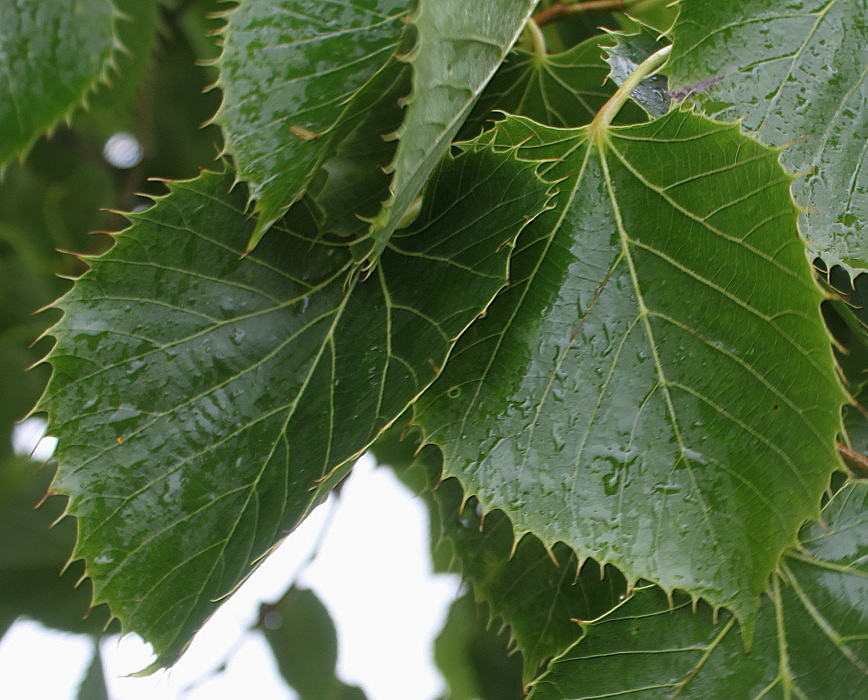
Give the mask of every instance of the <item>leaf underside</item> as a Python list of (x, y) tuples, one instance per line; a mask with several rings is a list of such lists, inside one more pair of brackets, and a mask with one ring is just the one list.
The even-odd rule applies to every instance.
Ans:
[(0, 54), (3, 58), (0, 70), (3, 74), (0, 84), (0, 166), (15, 158), (25, 155), (36, 139), (78, 108), (100, 79), (106, 77), (116, 47), (115, 30), (116, 12), (109, 0), (81, 0), (75, 3), (31, 3), (5, 2), (0, 5)]
[(243, 212), (244, 192), (230, 190), (233, 174), (205, 174), (196, 180), (171, 184), (171, 192), (149, 210), (129, 216), (132, 223), (108, 253), (90, 260), (92, 267), (57, 304), (65, 316), (49, 331), (58, 341), (48, 358), (54, 373), (38, 409), (49, 413), (51, 434), (59, 437), (57, 491), (71, 496), (67, 512), (77, 517), (79, 533), (75, 556), (85, 559), (97, 601), (106, 601), (125, 626), (154, 644), (158, 665), (171, 664), (215, 607), (341, 478), (351, 462), (436, 377), (456, 339), (505, 283), (509, 248), (523, 225), (546, 205), (548, 186), (537, 177), (534, 164), (518, 162), (512, 154), (485, 149), (447, 160), (434, 176), (427, 204), (417, 223), (394, 238), (374, 275), (359, 279), (350, 251), (283, 228), (253, 255), (241, 257), (253, 225)]
[[(541, 59), (526, 51), (518, 50), (512, 52), (490, 82), (471, 112), (460, 133), (461, 138), (474, 138), (495, 119), (501, 118), (494, 110), (525, 116), (546, 125), (560, 127), (579, 127), (588, 124), (614, 92), (614, 84), (607, 80), (609, 70), (601, 55), (603, 44), (609, 40), (609, 36), (595, 36), (561, 53), (547, 55)], [(616, 123), (633, 123), (645, 121), (646, 117), (633, 101), (629, 101), (616, 117)]]
[(831, 473), (839, 464), (834, 445), (845, 395), (835, 374), (831, 349), (818, 309), (822, 295), (807, 264), (789, 189), (791, 179), (777, 163), (777, 153), (741, 133), (736, 125), (715, 122), (687, 112), (675, 112), (648, 124), (611, 128), (599, 142), (589, 142), (587, 130), (553, 130), (517, 117), (500, 122), (489, 139), (520, 146), (521, 157), (553, 160), (544, 176), (560, 182), (556, 205), (523, 233), (511, 263), (510, 285), (460, 341), (443, 375), (416, 405), (427, 440), (443, 446), (445, 475), (458, 477), (469, 495), (477, 496), (484, 509), (504, 509), (519, 536), (531, 531), (549, 545), (562, 540), (581, 556), (616, 565), (632, 583), (641, 577), (730, 608), (748, 626), (782, 550), (793, 542), (800, 524), (814, 515)]
[(679, 17), (672, 31), (673, 53), (665, 69), (674, 92), (689, 96), (709, 114), (724, 119), (743, 118), (743, 126), (762, 141), (775, 146), (787, 146), (782, 155), (783, 164), (789, 171), (802, 174), (793, 187), (797, 201), (808, 209), (803, 218), (804, 230), (811, 251), (831, 266), (840, 264), (852, 273), (868, 268), (868, 238), (864, 231), (868, 185), (864, 162), (868, 128), (865, 49), (868, 38), (864, 1), (860, 0), (805, 0), (783, 3), (772, 0), (747, 0), (737, 3), (710, 3), (703, 0), (681, 0)]
[(846, 700), (863, 695), (868, 679), (868, 533), (868, 482), (846, 484), (823, 510), (823, 526), (813, 523), (802, 528), (800, 549), (788, 550), (758, 611), (753, 647), (747, 654), (733, 618), (724, 612), (716, 622), (705, 605), (693, 613), (689, 601), (678, 600), (674, 605), (659, 589), (649, 587), (635, 592), (629, 600), (599, 620), (584, 626), (585, 636), (553, 662), (549, 671), (535, 684), (529, 700), (564, 700), (589, 697), (692, 698), (730, 697), (735, 698), (789, 697)]

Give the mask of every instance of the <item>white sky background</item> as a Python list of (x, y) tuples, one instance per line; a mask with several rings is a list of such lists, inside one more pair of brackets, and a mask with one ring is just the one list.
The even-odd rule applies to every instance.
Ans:
[[(313, 588), (332, 614), (339, 636), (338, 676), (344, 681), (362, 686), (370, 700), (431, 700), (444, 692), (443, 680), (433, 664), (433, 642), (460, 587), (458, 576), (431, 575), (427, 514), (423, 506), (387, 469), (378, 468), (367, 455), (356, 465), (344, 488), (317, 559), (300, 576), (297, 585)], [(280, 678), (268, 647), (259, 633), (244, 633), (257, 619), (259, 602), (274, 602), (281, 596), (312, 549), (334, 503), (330, 498), (294, 532), (204, 627), (180, 662), (170, 671), (143, 678), (124, 678), (151, 663), (150, 649), (136, 637), (111, 638), (101, 645), (111, 700), (236, 700), (252, 693), (257, 700), (292, 700), (295, 696)], [(0, 642), (0, 688), (3, 696), (20, 700), (73, 700), (91, 654), (89, 638), (52, 632), (28, 620), (18, 620)], [(227, 671), (200, 680), (224, 660), (229, 652)]]

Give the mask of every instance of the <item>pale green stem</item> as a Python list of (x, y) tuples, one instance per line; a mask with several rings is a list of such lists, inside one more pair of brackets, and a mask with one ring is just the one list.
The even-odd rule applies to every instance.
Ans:
[(608, 130), (613, 120), (630, 96), (643, 80), (655, 74), (660, 67), (665, 63), (672, 49), (671, 45), (662, 48), (650, 56), (637, 67), (604, 105), (597, 114), (589, 126), (589, 133), (591, 140), (595, 141)]
[(538, 24), (531, 17), (526, 24), (525, 30), (530, 40), (533, 50), (536, 64), (542, 63), (545, 60), (547, 53), (545, 38)]

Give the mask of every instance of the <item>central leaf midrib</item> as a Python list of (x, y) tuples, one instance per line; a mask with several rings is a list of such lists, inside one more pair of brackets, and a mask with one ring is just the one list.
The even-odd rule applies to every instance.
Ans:
[[(680, 454), (679, 458), (684, 464), (696, 497), (701, 506), (700, 512), (709, 533), (720, 543), (721, 539), (709, 516), (709, 508), (703, 493), (696, 480), (687, 455), (687, 449), (670, 392), (670, 384), (665, 373), (658, 349), (635, 264), (630, 249), (631, 238), (626, 231), (609, 170), (606, 152), (609, 147), (608, 138), (597, 146), (598, 154), (615, 219), (623, 256), (627, 263), (635, 297), (639, 307), (639, 315), (641, 319), (658, 378), (658, 382), (662, 390), (671, 423), (671, 428), (678, 445)], [(655, 540), (659, 539), (659, 533), (664, 521), (662, 517), (658, 519)], [(664, 511), (668, 494), (661, 495), (661, 511)]]

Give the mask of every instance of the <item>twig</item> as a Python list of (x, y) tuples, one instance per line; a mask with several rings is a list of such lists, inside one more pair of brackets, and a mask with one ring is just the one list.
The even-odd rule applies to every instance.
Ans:
[(855, 451), (841, 443), (836, 443), (837, 450), (847, 465), (856, 473), (862, 475), (868, 475), (868, 457)]
[(584, 12), (597, 11), (617, 11), (626, 9), (629, 0), (589, 0), (584, 2), (578, 2), (566, 4), (562, 2), (558, 2), (536, 14), (533, 19), (538, 26), (543, 26), (559, 20), (567, 16)]

